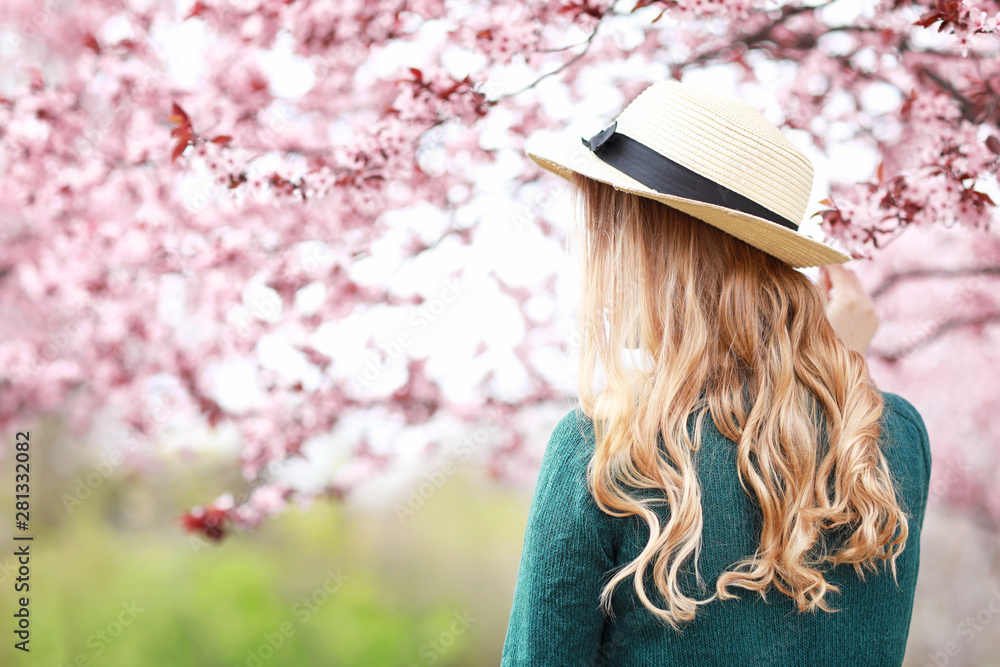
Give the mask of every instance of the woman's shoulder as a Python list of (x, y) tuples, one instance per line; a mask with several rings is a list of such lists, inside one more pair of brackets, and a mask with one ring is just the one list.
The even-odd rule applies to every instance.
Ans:
[(897, 394), (885, 391), (881, 391), (882, 396), (890, 416), (894, 415), (907, 420), (915, 427), (920, 430), (926, 430), (922, 416), (914, 405), (908, 400)]
[(577, 403), (565, 413), (552, 431), (545, 453), (546, 458), (553, 461), (557, 460), (564, 465), (571, 461), (584, 465), (593, 453), (594, 445), (593, 421)]
[[(552, 437), (562, 442), (569, 441), (588, 441), (593, 442), (593, 421), (583, 410), (581, 406), (577, 404), (570, 408), (560, 419), (553, 431)], [(915, 406), (905, 398), (897, 394), (886, 391), (881, 391), (885, 405), (884, 418), (897, 420), (902, 418), (919, 431), (926, 432), (926, 426), (922, 416)]]
[(890, 453), (916, 461), (921, 465), (924, 480), (929, 481), (931, 465), (931, 454), (928, 431), (922, 415), (912, 403), (898, 394), (882, 391), (884, 405), (882, 421), (887, 430), (886, 439)]
[[(909, 400), (893, 392), (881, 391), (884, 402), (882, 420), (892, 447), (899, 447), (898, 453), (922, 459), (925, 474), (929, 477), (931, 458), (928, 432), (922, 415)], [(585, 467), (587, 461), (593, 453), (595, 443), (593, 420), (585, 413), (580, 405), (576, 404), (563, 415), (553, 430), (545, 452), (551, 463), (557, 462), (564, 465), (574, 462)]]
[(884, 401), (883, 418), (883, 423), (902, 426), (911, 431), (922, 440), (928, 440), (927, 428), (923, 418), (917, 409), (911, 402), (899, 395), (889, 392), (881, 391)]
[(553, 437), (557, 436), (563, 439), (593, 440), (593, 421), (583, 410), (581, 406), (577, 403), (570, 407), (568, 411), (563, 415), (553, 431)]

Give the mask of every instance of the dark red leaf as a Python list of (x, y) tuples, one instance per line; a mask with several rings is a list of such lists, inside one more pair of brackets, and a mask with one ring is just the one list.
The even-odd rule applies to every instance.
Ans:
[(185, 16), (183, 20), (198, 16), (208, 8), (200, 2), (195, 2), (188, 14)]
[(189, 118), (186, 112), (174, 101), (172, 104), (172, 111), (170, 116), (167, 119), (179, 124), (189, 122)]
[(99, 54), (101, 49), (95, 37), (92, 33), (88, 32), (84, 36), (84, 43), (85, 47), (90, 48), (94, 53)]
[(177, 142), (173, 149), (171, 153), (171, 162), (173, 162), (183, 153), (189, 143), (185, 140)]
[(180, 517), (184, 527), (188, 532), (199, 533), (209, 540), (217, 542), (225, 536), (231, 518), (228, 511), (212, 507), (206, 508), (196, 507), (189, 512), (184, 514)]

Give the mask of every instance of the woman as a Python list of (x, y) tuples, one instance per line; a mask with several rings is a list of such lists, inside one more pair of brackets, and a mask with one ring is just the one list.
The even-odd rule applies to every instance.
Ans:
[[(905, 399), (876, 389), (862, 355), (879, 322), (853, 274), (839, 265), (850, 258), (797, 232), (812, 185), (812, 167), (805, 156), (755, 109), (738, 99), (665, 80), (649, 86), (607, 128), (577, 147), (528, 155), (539, 164), (571, 181), (582, 218), (583, 288), (580, 315), (580, 405), (559, 422), (546, 450), (532, 501), (502, 665), (900, 665), (905, 651), (919, 561), (919, 538), (927, 498), (931, 462), (927, 433), (920, 414)], [(796, 267), (822, 266), (820, 288)]]

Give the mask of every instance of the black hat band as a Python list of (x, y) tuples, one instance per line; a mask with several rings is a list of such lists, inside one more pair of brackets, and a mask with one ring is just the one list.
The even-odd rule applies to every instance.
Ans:
[(589, 139), (580, 138), (582, 142), (598, 158), (639, 182), (661, 194), (675, 196), (732, 209), (770, 221), (797, 232), (798, 225), (779, 214), (748, 198), (662, 155), (653, 149), (630, 137), (616, 132), (617, 121)]

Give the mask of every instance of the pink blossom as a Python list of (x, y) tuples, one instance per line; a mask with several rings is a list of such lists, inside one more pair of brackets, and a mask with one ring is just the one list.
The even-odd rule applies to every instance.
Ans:
[[(141, 396), (151, 378), (172, 377), (182, 394), (166, 423), (190, 411), (212, 428), (231, 427), (243, 441), (239, 466), (255, 492), (192, 508), (184, 525), (214, 539), (252, 525), (311, 494), (273, 485), (269, 465), (305, 455), (303, 444), (379, 407), (395, 422), (418, 428), (445, 421), (472, 426), (491, 407), (511, 413), (557, 401), (571, 390), (546, 375), (535, 360), (566, 345), (554, 320), (537, 321), (524, 306), (532, 293), (555, 294), (551, 275), (532, 286), (496, 284), (526, 334), (497, 362), (479, 344), (455, 352), (455, 364), (483, 370), (473, 396), (454, 397), (412, 347), (398, 357), (398, 383), (375, 395), (355, 393), (345, 368), (365, 349), (317, 350), (312, 339), (321, 328), (381, 309), (405, 319), (427, 296), (409, 278), (367, 282), (358, 275), (365, 257), (398, 249), (400, 263), (440, 269), (435, 249), (461, 251), (482, 246), (492, 201), (521, 202), (546, 178), (521, 155), (525, 137), (563, 122), (554, 99), (605, 112), (601, 91), (613, 84), (627, 100), (656, 77), (682, 77), (716, 64), (733, 71), (737, 88), (772, 95), (784, 130), (794, 129), (823, 152), (835, 141), (854, 141), (878, 154), (879, 172), (832, 183), (820, 216), (825, 233), (840, 240), (857, 258), (873, 257), (871, 281), (895, 281), (878, 296), (886, 325), (874, 362), (878, 376), (927, 412), (936, 452), (958, 461), (997, 436), (989, 412), (1000, 391), (985, 362), (996, 348), (995, 304), (986, 278), (952, 300), (954, 273), (988, 276), (999, 264), (995, 235), (988, 231), (997, 207), (980, 184), (996, 181), (1000, 151), (996, 90), (1000, 89), (996, 1), (877, 3), (877, 11), (848, 25), (829, 25), (819, 11), (797, 4), (720, 0), (637, 3), (634, 11), (607, 0), (541, 0), (465, 5), (437, 0), (199, 1), (181, 17), (171, 3), (152, 3), (147, 11), (107, 0), (78, 0), (70, 11), (53, 11), (28, 0), (8, 0), (0, 9), (0, 21), (11, 40), (2, 64), (10, 84), (0, 95), (0, 308), (17, 316), (0, 324), (0, 426), (8, 430), (44, 414), (65, 414), (74, 435), (83, 436), (102, 412), (122, 414), (132, 452), (151, 453), (165, 425)], [(530, 478), (539, 434), (507, 418), (483, 459), (500, 479)], [(325, 493), (340, 498), (392, 463), (393, 448), (374, 450), (360, 434), (348, 462), (333, 475)], [(254, 54), (285, 46), (315, 81), (295, 99), (274, 97), (275, 84)], [(1000, 520), (990, 483), (1000, 466), (993, 457), (950, 491), (947, 502)], [(251, 363), (246, 390), (263, 399), (237, 408), (214, 394), (205, 369), (241, 358)], [(162, 33), (203, 28), (206, 40), (189, 81), (164, 48)], [(301, 356), (301, 379), (266, 366), (259, 350), (271, 334), (281, 334)], [(561, 244), (564, 221), (547, 219), (548, 209), (525, 202), (537, 223), (531, 231)], [(877, 83), (899, 107), (872, 113), (863, 102)], [(299, 294), (317, 282), (326, 292), (306, 315), (293, 307)], [(527, 79), (502, 95), (492, 85), (512, 64)], [(491, 380), (516, 365), (526, 385), (501, 392)], [(404, 214), (420, 205), (441, 213), (432, 226)], [(764, 83), (760, 61), (777, 66), (784, 78)], [(941, 46), (916, 46), (933, 32), (948, 38)], [(948, 410), (960, 410), (961, 433), (953, 432)], [(321, 256), (301, 256), (302, 244), (325, 248)], [(276, 300), (248, 293), (257, 282)], [(830, 128), (847, 126), (855, 136), (834, 136)]]

